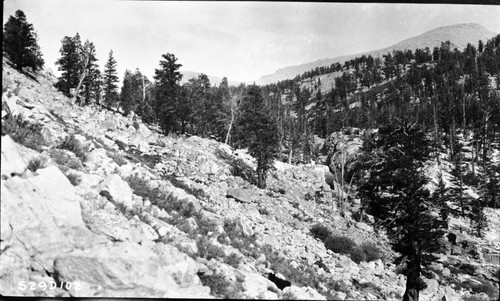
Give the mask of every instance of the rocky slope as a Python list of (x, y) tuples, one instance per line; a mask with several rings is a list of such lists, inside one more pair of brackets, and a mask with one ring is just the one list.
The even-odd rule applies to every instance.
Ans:
[[(254, 176), (255, 162), (244, 150), (235, 150), (224, 144), (197, 137), (164, 137), (132, 116), (126, 117), (94, 106), (78, 107), (53, 88), (54, 76), (46, 72), (27, 76), (14, 70), (3, 62), (2, 135), (6, 124), (13, 124), (11, 115), (21, 114), (28, 122), (42, 125), (38, 130), (20, 122), (10, 126), (10, 134), (2, 136), (1, 161), (1, 195), (0, 294), (16, 296), (156, 297), (208, 298), (217, 297), (280, 299), (400, 299), (404, 291), (405, 278), (389, 260), (392, 256), (385, 237), (368, 224), (354, 221), (350, 216), (360, 206), (356, 200), (350, 201), (344, 218), (338, 213), (336, 192), (332, 188), (328, 166), (321, 165), (289, 165), (278, 161), (268, 178), (268, 188), (263, 190), (251, 184)], [(497, 231), (499, 211), (491, 210), (487, 215), (492, 221), (485, 241), (458, 233), (453, 245), (443, 252), (427, 282), (428, 286), (420, 300), (433, 300), (444, 297), (455, 300), (474, 291), (471, 287), (485, 281), (494, 289), (500, 243)], [(322, 242), (311, 235), (310, 227), (319, 222), (330, 228), (333, 233), (350, 237), (357, 243), (372, 242), (379, 246), (385, 258), (357, 264), (347, 256), (327, 250)], [(360, 144), (359, 138), (338, 133), (328, 141), (329, 153), (346, 144), (354, 156)], [(292, 285), (281, 289), (266, 277), (270, 272), (290, 281)], [(459, 268), (465, 263), (473, 264), (473, 273)], [(456, 286), (467, 281), (471, 282), (468, 288)], [(458, 230), (465, 221), (455, 220)]]
[(342, 64), (346, 61), (365, 55), (375, 57), (384, 55), (395, 50), (400, 50), (422, 48), (428, 47), (432, 50), (435, 47), (439, 47), (443, 41), (450, 41), (453, 47), (460, 49), (466, 48), (467, 42), (476, 45), (479, 40), (485, 41), (497, 34), (490, 31), (478, 24), (471, 23), (440, 27), (426, 32), (420, 35), (407, 39), (388, 47), (363, 53), (342, 56), (331, 58), (322, 59), (312, 62), (283, 68), (276, 71), (275, 73), (263, 76), (255, 82), (256, 84), (263, 85), (273, 83), (287, 79), (292, 79), (298, 75), (316, 68), (324, 66), (329, 66), (333, 63), (338, 62)]

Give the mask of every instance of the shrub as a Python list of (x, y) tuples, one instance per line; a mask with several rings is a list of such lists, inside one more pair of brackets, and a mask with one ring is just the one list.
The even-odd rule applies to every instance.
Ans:
[(236, 253), (231, 253), (229, 256), (224, 259), (224, 262), (229, 265), (233, 267), (234, 268), (238, 268), (240, 263), (242, 259), (242, 257)]
[(498, 298), (498, 291), (492, 284), (487, 281), (479, 279), (474, 279), (479, 281), (481, 283), (480, 284), (475, 282), (465, 281), (466, 282), (455, 283), (459, 289), (460, 288), (461, 288), (474, 294), (477, 294), (484, 293), (490, 297), (490, 299), (495, 300)]
[(365, 255), (365, 260), (368, 261), (373, 261), (382, 258), (381, 252), (380, 250), (375, 244), (371, 243), (363, 243), (360, 247), (360, 248)]
[(349, 254), (353, 252), (356, 248), (356, 246), (355, 242), (351, 239), (347, 237), (343, 236), (330, 236), (326, 239), (325, 243), (325, 247), (330, 250), (336, 253), (343, 254)]
[(36, 124), (29, 123), (29, 122), (25, 120), (21, 114), (16, 116), (9, 115), (2, 121), (1, 136), (8, 135), (15, 141), (25, 146), (35, 150), (40, 151), (42, 147), (47, 145), (41, 133), (43, 128), (43, 126)]
[(59, 148), (68, 150), (72, 152), (79, 158), (84, 162), (88, 159), (87, 158), (88, 148), (83, 146), (80, 142), (80, 141), (76, 139), (74, 134), (70, 134), (72, 135), (67, 136), (64, 141), (60, 144)]
[(197, 245), (198, 251), (197, 256), (209, 260), (213, 258), (217, 259), (226, 257), (224, 252), (220, 247), (213, 244), (208, 238), (204, 237), (200, 238), (202, 239), (197, 240)]
[(201, 274), (200, 279), (203, 285), (210, 287), (212, 295), (218, 299), (222, 298), (227, 299), (236, 299), (240, 298), (240, 294), (243, 290), (243, 285), (239, 282), (232, 282), (228, 280), (223, 275), (215, 274), (210, 276), (202, 275)]
[(360, 247), (355, 247), (349, 254), (349, 255), (352, 260), (353, 261), (358, 264), (363, 261), (367, 261), (366, 259), (366, 255)]
[(476, 267), (474, 265), (466, 263), (464, 263), (460, 265), (459, 268), (463, 273), (471, 275), (475, 274), (476, 270)]
[(325, 242), (328, 237), (331, 236), (331, 232), (327, 227), (320, 223), (316, 223), (318, 224), (313, 225), (310, 230), (311, 234), (316, 238), (320, 239), (321, 241)]
[(60, 150), (55, 149), (50, 152), (50, 154), (51, 158), (59, 165), (67, 168), (71, 168), (76, 170), (80, 170), (82, 167), (82, 165), (79, 159), (71, 157), (71, 156)]
[(27, 167), (29, 167), (27, 168), (33, 172), (36, 172), (38, 169), (46, 167), (47, 161), (45, 157), (38, 157), (30, 160)]
[(134, 192), (135, 194), (144, 198), (148, 198), (152, 203), (154, 203), (156, 199), (161, 198), (161, 194), (158, 188), (151, 188), (147, 179), (141, 177), (136, 174), (127, 177), (126, 181)]
[(73, 186), (77, 186), (81, 183), (81, 179), (82, 180), (80, 175), (75, 173), (70, 173), (66, 175), (66, 176), (70, 182)]

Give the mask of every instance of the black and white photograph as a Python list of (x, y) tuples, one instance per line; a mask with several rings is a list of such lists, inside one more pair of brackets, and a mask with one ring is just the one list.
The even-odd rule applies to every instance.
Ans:
[(3, 0), (0, 249), (0, 297), (14, 300), (84, 298), (88, 300), (125, 299), (146, 300), (178, 298), (195, 299), (470, 301), (500, 301), (500, 3), (493, 1), (424, 3), (236, 1), (42, 0)]

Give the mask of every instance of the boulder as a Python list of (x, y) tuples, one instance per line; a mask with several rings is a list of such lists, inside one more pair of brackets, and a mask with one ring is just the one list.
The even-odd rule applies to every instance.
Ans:
[(22, 175), (26, 171), (28, 163), (21, 155), (19, 151), (18, 146), (10, 136), (6, 135), (1, 137), (1, 177), (10, 177), (13, 175)]
[(131, 209), (133, 204), (132, 199), (132, 191), (128, 184), (122, 180), (120, 176), (116, 174), (111, 174), (101, 183), (99, 185), (97, 189), (101, 195), (105, 196), (112, 202), (116, 205), (120, 205)]
[(172, 247), (164, 245), (162, 251), (156, 251), (134, 243), (124, 242), (110, 245), (83, 250), (76, 250), (57, 257), (54, 263), (54, 271), (56, 278), (60, 281), (76, 283), (85, 283), (85, 296), (102, 297), (158, 297), (177, 298), (181, 297), (200, 298), (209, 298), (209, 289), (202, 286), (200, 280), (196, 274), (197, 270), (195, 262), (179, 255), (179, 251), (174, 251)]
[[(38, 175), (25, 179), (18, 177), (13, 177), (1, 182), (1, 234), (3, 251), (1, 255), (2, 269), (1, 275), (7, 272), (8, 277), (4, 280), (11, 284), (13, 288), (17, 288), (17, 281), (29, 279), (24, 276), (18, 278), (16, 277), (31, 270), (52, 272), (53, 261), (56, 256), (77, 248), (84, 248), (103, 241), (87, 229), (82, 219), (79, 198), (76, 194), (73, 186), (57, 167), (53, 166), (38, 170)], [(10, 275), (9, 271), (16, 271)]]
[(252, 201), (252, 196), (251, 191), (244, 189), (235, 188), (231, 189), (228, 189), (226, 193), (226, 197), (233, 198), (238, 201), (244, 203), (251, 203)]
[(283, 290), (284, 298), (288, 299), (297, 300), (326, 300), (326, 298), (320, 294), (314, 289), (309, 287), (299, 287), (295, 286), (291, 285), (293, 286), (287, 287)]
[(245, 237), (249, 237), (253, 235), (254, 233), (253, 227), (253, 223), (246, 218), (241, 216), (240, 216), (236, 218), (235, 222), (237, 231), (243, 236)]
[(373, 227), (365, 223), (361, 222), (357, 222), (355, 225), (356, 227), (357, 228), (364, 231), (369, 232), (373, 232)]

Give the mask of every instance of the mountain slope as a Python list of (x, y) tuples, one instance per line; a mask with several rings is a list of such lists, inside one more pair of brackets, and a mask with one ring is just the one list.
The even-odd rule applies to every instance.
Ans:
[(367, 52), (317, 60), (313, 62), (283, 68), (278, 70), (274, 73), (262, 77), (255, 82), (258, 84), (263, 85), (287, 79), (292, 79), (297, 75), (315, 68), (323, 66), (327, 66), (337, 62), (342, 63), (346, 61), (365, 54), (366, 55), (376, 56), (386, 54), (395, 50), (413, 49), (429, 47), (430, 49), (440, 46), (442, 42), (449, 41), (452, 43), (452, 47), (462, 49), (469, 43), (476, 45), (479, 40), (483, 41), (496, 35), (496, 33), (490, 31), (478, 24), (470, 23), (440, 27), (426, 32), (420, 35), (407, 39), (388, 47), (381, 49)]

